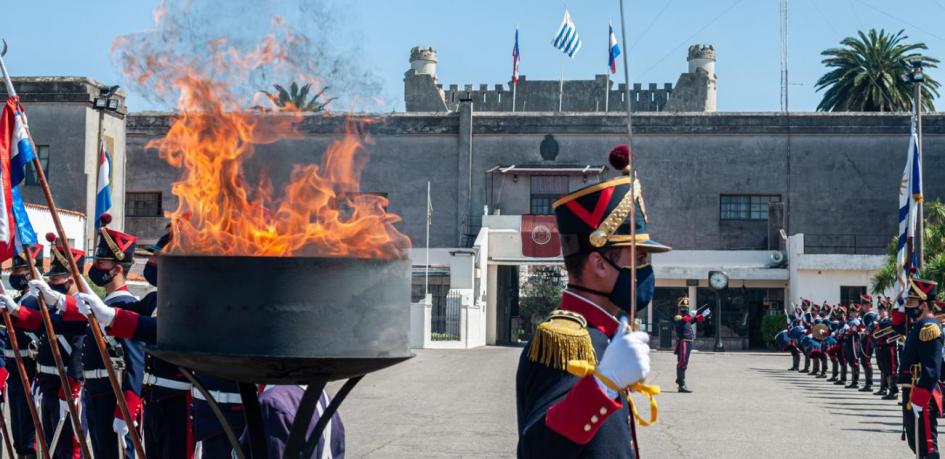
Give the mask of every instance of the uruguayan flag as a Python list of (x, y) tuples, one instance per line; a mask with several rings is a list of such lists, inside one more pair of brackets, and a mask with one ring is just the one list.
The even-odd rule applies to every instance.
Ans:
[(915, 236), (918, 213), (918, 206), (923, 200), (922, 188), (921, 165), (918, 148), (918, 138), (915, 124), (913, 122), (906, 164), (901, 178), (899, 194), (899, 230), (897, 250), (897, 270), (896, 297), (900, 305), (904, 304), (905, 299), (903, 293), (908, 290), (908, 279), (917, 263), (917, 255), (914, 251), (911, 241)]
[(566, 8), (562, 22), (552, 41), (553, 46), (558, 49), (571, 58), (580, 50), (582, 43), (572, 18), (568, 10)]
[(97, 230), (100, 226), (100, 219), (101, 215), (107, 212), (111, 209), (112, 203), (110, 192), (110, 156), (103, 146), (99, 156), (97, 187), (96, 194), (95, 225)]

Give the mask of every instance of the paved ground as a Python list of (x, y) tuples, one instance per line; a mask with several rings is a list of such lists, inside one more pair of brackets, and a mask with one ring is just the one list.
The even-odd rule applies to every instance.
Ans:
[[(836, 386), (806, 375), (784, 371), (789, 365), (788, 355), (732, 353), (725, 354), (693, 353), (689, 377), (692, 394), (675, 394), (675, 362), (672, 353), (654, 351), (651, 381), (662, 386), (666, 392), (659, 397), (660, 418), (656, 426), (640, 429), (641, 454), (642, 458), (856, 458), (867, 457), (912, 458), (906, 444), (899, 441), (900, 408), (893, 402)], [(468, 351), (421, 350), (413, 360), (366, 377), (340, 409), (346, 425), (348, 456), (357, 458), (444, 457), (514, 457), (516, 438), (514, 375), (520, 348), (489, 347)]]

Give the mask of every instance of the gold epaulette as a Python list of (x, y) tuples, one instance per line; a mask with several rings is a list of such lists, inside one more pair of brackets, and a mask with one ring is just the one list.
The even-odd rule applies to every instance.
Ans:
[(566, 371), (568, 362), (572, 360), (584, 360), (596, 365), (596, 358), (592, 342), (588, 332), (586, 319), (578, 313), (562, 310), (554, 310), (548, 320), (540, 324), (536, 329), (530, 345), (528, 357), (530, 361), (559, 370)]
[(674, 317), (674, 321), (678, 321), (682, 319), (682, 316), (681, 315), (677, 315), (675, 316)]
[(930, 323), (923, 326), (919, 333), (919, 339), (924, 342), (935, 340), (941, 336), (941, 328), (938, 324)]

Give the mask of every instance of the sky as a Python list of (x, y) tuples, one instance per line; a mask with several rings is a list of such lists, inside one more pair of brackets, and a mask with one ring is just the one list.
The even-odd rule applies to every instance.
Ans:
[[(309, 23), (299, 24), (321, 42), (337, 47), (359, 70), (374, 76), (381, 85), (371, 111), (403, 111), (403, 73), (409, 68), (409, 49), (416, 45), (433, 46), (438, 52), (438, 80), (444, 84), (506, 84), (511, 78), (511, 53), (516, 25), (520, 29), (521, 73), (532, 80), (560, 78), (561, 56), (549, 43), (561, 20), (565, 4), (546, 0), (439, 0), (258, 0), (259, 10), (224, 2), (213, 12), (235, 24), (270, 14), (285, 14), (291, 19), (299, 8), (324, 8), (331, 13), (326, 38)], [(633, 83), (675, 83), (680, 73), (685, 72), (688, 45), (699, 43), (712, 44), (717, 51), (718, 111), (777, 111), (780, 107), (780, 53), (779, 0), (625, 0), (630, 78)], [(51, 0), (8, 3), (4, 13), (19, 20), (6, 21), (1, 34), (11, 46), (5, 60), (13, 76), (63, 75), (88, 76), (107, 84), (123, 83), (109, 52), (116, 36), (153, 29), (155, 0), (98, 0), (87, 2)], [(930, 56), (945, 59), (945, 0), (914, 0), (908, 10), (886, 0), (789, 0), (789, 106), (792, 111), (814, 111), (822, 95), (815, 90), (815, 81), (826, 72), (819, 53), (860, 30), (875, 28), (894, 32), (904, 28), (911, 41), (925, 42)], [(612, 21), (619, 38), (619, 0), (586, 0), (567, 4), (585, 45), (577, 55), (563, 64), (565, 79), (591, 79), (607, 70), (607, 24)], [(140, 93), (130, 93), (127, 101), (130, 111), (166, 109)], [(942, 69), (929, 69), (928, 74), (945, 81)], [(936, 105), (940, 111), (944, 102), (940, 96)]]

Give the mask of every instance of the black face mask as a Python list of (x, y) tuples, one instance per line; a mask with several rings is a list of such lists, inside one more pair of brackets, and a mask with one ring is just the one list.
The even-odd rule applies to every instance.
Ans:
[(907, 306), (906, 311), (907, 315), (913, 320), (918, 320), (921, 316), (921, 307), (917, 307), (909, 308)]
[(10, 274), (9, 277), (9, 281), (12, 288), (16, 290), (25, 290), (28, 286), (28, 278), (26, 275)]
[(606, 297), (628, 315), (631, 309), (631, 295), (635, 292), (637, 296), (637, 309), (644, 307), (651, 301), (655, 288), (655, 277), (651, 264), (637, 268), (636, 289), (631, 289), (632, 272), (630, 267), (620, 267), (606, 257), (602, 257), (609, 265), (618, 271), (618, 276), (610, 292), (603, 292), (579, 286), (569, 284), (568, 287), (576, 290), (585, 291)]
[(97, 268), (93, 266), (93, 267), (89, 269), (88, 275), (92, 282), (98, 286), (103, 287), (111, 281), (113, 277), (110, 270), (104, 270)]
[(49, 284), (50, 288), (55, 291), (59, 293), (66, 294), (68, 293), (69, 287), (70, 282), (66, 282), (61, 284)]

